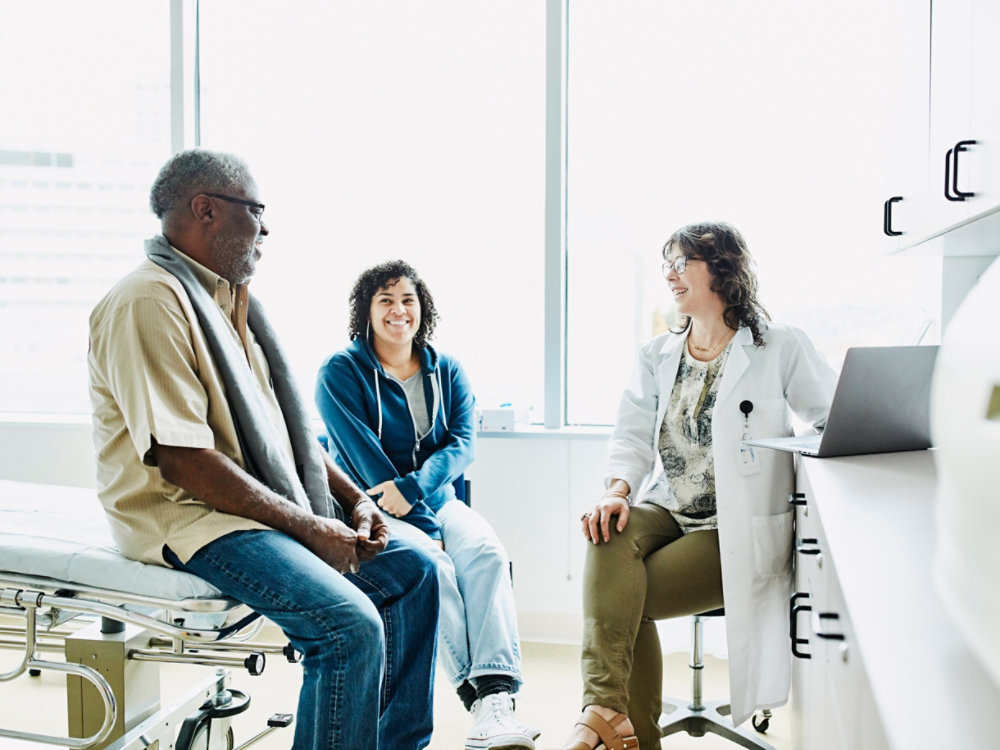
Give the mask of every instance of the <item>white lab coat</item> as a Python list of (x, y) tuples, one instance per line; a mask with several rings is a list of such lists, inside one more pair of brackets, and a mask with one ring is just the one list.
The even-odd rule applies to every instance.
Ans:
[[(782, 451), (755, 448), (759, 470), (741, 471), (739, 457), (744, 431), (744, 416), (738, 406), (746, 399), (753, 404), (748, 430), (754, 438), (791, 435), (788, 406), (806, 423), (818, 429), (824, 425), (838, 377), (801, 330), (771, 322), (764, 333), (765, 347), (755, 347), (748, 327), (736, 332), (720, 384), (713, 414), (712, 433), (723, 588), (726, 612), (732, 718), (739, 725), (756, 710), (785, 704), (790, 686), (790, 659), (788, 613), (793, 543), (793, 513), (787, 499), (794, 486), (793, 455)], [(637, 499), (659, 466), (658, 435), (688, 334), (665, 333), (642, 346), (633, 378), (623, 395), (609, 449), (608, 479), (624, 478)]]

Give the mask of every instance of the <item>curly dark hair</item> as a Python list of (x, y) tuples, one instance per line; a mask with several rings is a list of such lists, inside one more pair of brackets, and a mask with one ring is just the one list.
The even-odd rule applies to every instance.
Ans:
[(370, 322), (370, 309), (372, 300), (377, 292), (394, 284), (404, 277), (409, 279), (414, 285), (421, 310), (421, 321), (413, 340), (416, 345), (423, 347), (431, 337), (438, 320), (438, 316), (431, 293), (424, 282), (410, 265), (401, 260), (392, 260), (380, 264), (363, 271), (355, 282), (349, 297), (350, 316), (348, 333), (351, 340), (365, 335)]
[[(755, 265), (742, 235), (736, 228), (726, 222), (705, 222), (685, 226), (674, 232), (663, 246), (662, 255), (665, 260), (675, 246), (685, 255), (698, 256), (707, 263), (711, 278), (710, 289), (720, 295), (726, 306), (723, 316), (728, 327), (737, 331), (742, 325), (750, 328), (755, 346), (765, 346), (761, 330), (762, 320), (771, 318), (757, 298), (758, 288)], [(690, 318), (683, 315), (678, 329), (670, 329), (676, 333), (683, 333), (690, 325)]]

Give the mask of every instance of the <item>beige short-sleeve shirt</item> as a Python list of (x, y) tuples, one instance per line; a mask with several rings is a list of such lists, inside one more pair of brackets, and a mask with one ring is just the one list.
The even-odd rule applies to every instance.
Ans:
[[(216, 511), (181, 488), (163, 479), (151, 456), (152, 439), (165, 446), (216, 449), (243, 467), (243, 458), (221, 378), (186, 291), (176, 277), (148, 259), (114, 286), (91, 313), (88, 362), (99, 497), (109, 519), (113, 539), (124, 555), (141, 561), (165, 565), (161, 552), (165, 543), (185, 562), (202, 546), (233, 531), (268, 528), (253, 520)], [(247, 287), (234, 287), (210, 270), (181, 254), (218, 304), (220, 313), (245, 352), (257, 387), (290, 456), (293, 449), (273, 390), (266, 358), (246, 324)]]

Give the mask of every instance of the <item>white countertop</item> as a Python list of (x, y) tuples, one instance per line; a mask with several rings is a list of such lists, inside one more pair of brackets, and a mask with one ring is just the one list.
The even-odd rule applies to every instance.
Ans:
[(893, 750), (915, 750), (919, 748), (954, 748), (964, 750), (1000, 749), (1000, 686), (993, 681), (958, 633), (934, 588), (931, 575), (935, 540), (934, 498), (936, 475), (933, 450), (839, 458), (802, 458), (799, 470), (806, 473), (814, 493), (809, 506), (818, 512), (855, 634), (886, 736)]

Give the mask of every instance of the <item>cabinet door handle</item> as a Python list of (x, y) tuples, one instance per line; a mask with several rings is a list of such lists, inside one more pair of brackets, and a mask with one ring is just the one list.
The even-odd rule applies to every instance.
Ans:
[(796, 658), (805, 659), (811, 659), (811, 654), (799, 650), (798, 646), (805, 646), (809, 644), (809, 639), (798, 637), (797, 620), (798, 614), (802, 612), (811, 612), (812, 608), (808, 605), (797, 605), (796, 600), (800, 598), (810, 599), (811, 594), (799, 592), (792, 595), (790, 599), (789, 630), (791, 645), (791, 652)]
[(817, 538), (801, 538), (796, 548), (797, 552), (804, 555), (819, 555), (821, 552)]
[(977, 144), (975, 140), (965, 140), (957, 142), (953, 150), (952, 183), (952, 193), (956, 196), (956, 200), (963, 200), (974, 196), (974, 192), (963, 192), (958, 189), (958, 173), (959, 155), (962, 151), (966, 151), (968, 146)]
[(963, 198), (954, 196), (950, 193), (951, 183), (951, 169), (952, 157), (954, 149), (949, 149), (946, 154), (945, 165), (944, 195), (947, 200), (952, 201), (962, 201)]
[(845, 641), (845, 637), (843, 633), (833, 632), (829, 632), (824, 629), (824, 624), (827, 622), (839, 621), (839, 614), (832, 612), (819, 612), (812, 615), (812, 627), (814, 634), (818, 637), (829, 640)]
[(788, 495), (788, 501), (790, 505), (797, 506), (806, 506), (807, 504), (806, 497), (805, 493), (798, 492), (794, 492)]
[(904, 233), (900, 231), (894, 231), (892, 228), (892, 204), (903, 200), (901, 196), (892, 196), (884, 202), (883, 231), (886, 236), (898, 236)]

